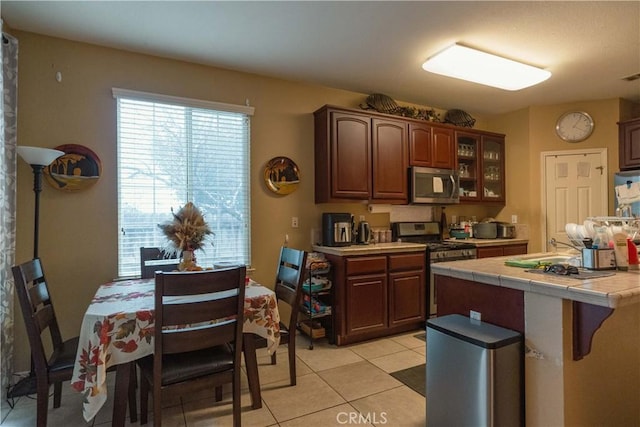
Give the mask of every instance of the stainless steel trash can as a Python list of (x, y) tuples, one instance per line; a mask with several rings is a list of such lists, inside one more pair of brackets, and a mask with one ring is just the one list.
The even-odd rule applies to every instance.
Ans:
[(427, 427), (498, 426), (518, 426), (524, 424), (523, 409), (523, 338), (520, 333), (490, 324), (478, 321), (456, 314), (427, 320), (426, 408)]

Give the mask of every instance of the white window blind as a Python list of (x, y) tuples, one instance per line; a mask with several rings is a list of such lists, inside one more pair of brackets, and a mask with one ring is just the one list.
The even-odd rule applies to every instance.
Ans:
[(253, 111), (252, 107), (237, 106), (123, 90), (114, 88), (113, 93), (117, 100), (118, 138), (118, 187), (119, 239), (118, 272), (120, 277), (140, 275), (139, 248), (143, 246), (165, 246), (168, 242), (157, 225), (172, 219), (172, 214), (189, 201), (193, 202), (202, 212), (213, 233), (202, 250), (196, 251), (197, 263), (203, 267), (211, 267), (217, 263), (228, 262), (250, 264), (250, 192), (249, 181), (250, 115)]

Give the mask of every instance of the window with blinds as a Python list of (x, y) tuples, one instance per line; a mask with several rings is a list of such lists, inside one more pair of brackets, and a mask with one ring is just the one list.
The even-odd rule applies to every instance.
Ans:
[(172, 219), (172, 214), (189, 201), (193, 202), (202, 212), (213, 233), (204, 248), (196, 252), (197, 264), (205, 268), (220, 263), (242, 263), (250, 266), (250, 190), (249, 179), (250, 117), (254, 108), (130, 91), (114, 88), (113, 93), (117, 101), (118, 155), (118, 214), (119, 222), (118, 273), (121, 278), (140, 275), (139, 248), (145, 246), (167, 246), (167, 240), (157, 225)]

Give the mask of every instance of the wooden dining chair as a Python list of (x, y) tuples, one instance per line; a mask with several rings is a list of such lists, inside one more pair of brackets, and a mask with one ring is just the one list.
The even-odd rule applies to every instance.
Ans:
[[(303, 251), (282, 246), (276, 272), (275, 289), (276, 297), (279, 303), (284, 302), (290, 306), (290, 314), (288, 318), (280, 321), (280, 326), (281, 342), (287, 342), (289, 363), (290, 383), (292, 386), (296, 385), (296, 358), (295, 351), (296, 347), (295, 343), (299, 309), (302, 303), (302, 285), (304, 281), (307, 253)], [(266, 339), (257, 336), (256, 347), (262, 347), (266, 346)], [(271, 365), (276, 364), (276, 353), (271, 354)]]
[[(47, 414), (50, 384), (54, 384), (54, 408), (60, 407), (61, 403), (62, 382), (71, 380), (79, 341), (79, 337), (74, 337), (67, 340), (63, 340), (58, 324), (54, 308), (42, 265), (40, 259), (36, 258), (30, 261), (12, 267), (16, 290), (22, 311), (31, 350), (32, 365), (36, 377), (37, 409), (37, 427), (43, 427), (47, 426)], [(137, 407), (135, 399), (135, 383), (131, 382), (129, 386), (129, 396), (130, 414), (132, 422), (137, 421)], [(43, 342), (43, 337), (48, 329), (50, 336), (50, 345)], [(44, 349), (51, 347), (51, 351)]]
[(215, 389), (227, 383), (232, 383), (233, 409), (233, 424), (237, 427), (241, 426), (240, 380), (246, 267), (238, 266), (224, 269), (192, 272), (158, 272), (155, 277), (155, 302), (154, 355), (138, 360), (141, 376), (140, 384), (141, 402), (141, 424), (146, 424), (148, 419), (148, 395), (150, 390), (153, 395), (153, 406), (154, 426), (161, 426), (162, 404), (162, 395), (169, 391), (174, 395), (183, 395), (201, 390), (209, 390), (215, 398)]
[(156, 271), (163, 271), (168, 272), (177, 270), (179, 261), (176, 254), (168, 254), (159, 247), (140, 247), (140, 260), (141, 278), (145, 279), (154, 277)]

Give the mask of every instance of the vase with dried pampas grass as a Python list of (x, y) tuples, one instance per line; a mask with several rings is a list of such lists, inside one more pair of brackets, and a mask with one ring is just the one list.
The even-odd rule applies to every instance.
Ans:
[(201, 212), (192, 202), (188, 202), (175, 213), (172, 211), (173, 219), (164, 223), (158, 225), (168, 240), (168, 246), (165, 251), (172, 254), (178, 254), (182, 257), (178, 268), (182, 271), (193, 271), (202, 270), (202, 268), (197, 266), (194, 251), (200, 249), (204, 246), (206, 237), (213, 233), (206, 222)]

